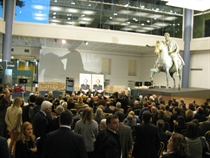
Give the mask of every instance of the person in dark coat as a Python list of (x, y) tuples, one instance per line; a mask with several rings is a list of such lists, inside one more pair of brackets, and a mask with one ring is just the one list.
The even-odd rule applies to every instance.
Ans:
[(145, 111), (143, 114), (142, 119), (142, 123), (141, 125), (137, 125), (135, 131), (136, 138), (135, 140), (134, 147), (132, 155), (134, 158), (138, 158), (142, 157), (147, 158), (157, 158), (158, 156), (158, 152), (160, 145), (160, 138), (158, 130), (158, 128), (150, 122), (152, 121), (152, 116), (150, 112), (149, 111)]
[(48, 133), (45, 140), (43, 154), (43, 158), (60, 158), (58, 157), (67, 158), (87, 158), (87, 154), (86, 152), (84, 140), (82, 136), (78, 134), (71, 131), (70, 126), (72, 122), (72, 114), (70, 111), (66, 110), (67, 111), (62, 112), (60, 116), (60, 124), (61, 124), (60, 128), (52, 132)]
[(41, 157), (42, 156), (43, 146), (46, 135), (49, 131), (49, 121), (46, 114), (51, 113), (52, 109), (52, 103), (48, 101), (43, 101), (41, 105), (41, 110), (37, 113), (35, 115), (32, 122), (34, 134), (36, 136), (37, 140), (37, 157)]
[(32, 93), (29, 97), (29, 104), (25, 106), (23, 106), (22, 113), (22, 118), (23, 122), (29, 121), (27, 122), (32, 122), (29, 116), (30, 107), (34, 108), (33, 107), (35, 106), (36, 96), (33, 94)]
[(118, 116), (114, 115), (109, 115), (106, 120), (107, 128), (103, 130), (100, 131), (98, 135), (94, 144), (94, 154), (95, 158), (121, 158), (121, 149), (119, 136), (117, 133), (117, 132), (119, 128), (119, 121)]
[(0, 136), (0, 158), (10, 158), (10, 154), (7, 142), (7, 139), (5, 138)]

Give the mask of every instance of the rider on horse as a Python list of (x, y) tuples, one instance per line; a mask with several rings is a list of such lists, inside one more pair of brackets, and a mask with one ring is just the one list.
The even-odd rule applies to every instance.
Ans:
[(166, 39), (165, 44), (166, 44), (168, 48), (168, 52), (173, 61), (174, 65), (176, 69), (177, 75), (178, 76), (180, 75), (178, 69), (178, 61), (176, 60), (178, 56), (178, 59), (179, 57), (181, 61), (184, 66), (185, 64), (182, 58), (179, 53), (180, 49), (179, 51), (179, 47), (175, 41), (170, 40), (170, 35), (169, 33), (165, 33), (164, 35), (165, 37), (165, 41)]

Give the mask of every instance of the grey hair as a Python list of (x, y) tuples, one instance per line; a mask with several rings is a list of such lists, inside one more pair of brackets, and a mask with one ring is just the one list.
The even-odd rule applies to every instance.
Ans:
[(117, 102), (116, 105), (117, 108), (120, 108), (121, 107), (121, 103), (119, 102)]
[(52, 107), (52, 103), (48, 101), (43, 101), (41, 105), (41, 110), (44, 111), (48, 108)]
[(101, 116), (103, 112), (104, 111), (100, 108), (97, 108), (96, 112), (96, 116)]

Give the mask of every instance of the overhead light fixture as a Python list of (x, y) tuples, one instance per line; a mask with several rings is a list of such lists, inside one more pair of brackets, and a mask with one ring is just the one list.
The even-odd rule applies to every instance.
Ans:
[(65, 44), (66, 42), (66, 40), (62, 40), (62, 44)]
[(171, 6), (183, 8), (189, 9), (193, 10), (204, 11), (208, 9), (210, 9), (209, 0), (161, 0), (164, 1), (168, 2), (166, 4), (166, 5)]

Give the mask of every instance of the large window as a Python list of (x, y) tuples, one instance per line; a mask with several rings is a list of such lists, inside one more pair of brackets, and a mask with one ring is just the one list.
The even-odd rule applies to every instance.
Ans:
[(193, 33), (193, 38), (209, 37), (210, 37), (210, 10), (209, 11), (201, 12), (195, 12), (194, 14), (194, 18)]
[(24, 7), (20, 8), (21, 7), (16, 7), (16, 11), (15, 18), (16, 21), (27, 22), (41, 23), (45, 23), (48, 24), (49, 22), (49, 16), (50, 4), (50, 0), (27, 0), (25, 1), (24, 2)]
[(147, 34), (162, 35), (166, 32), (169, 32), (172, 37), (182, 38), (182, 30), (183, 8), (176, 8), (165, 5), (165, 2), (161, 2), (154, 0), (149, 1), (147, 0), (130, 0), (126, 1), (116, 0), (95, 0), (97, 1), (89, 0), (90, 1), (77, 0), (26, 0), (24, 8), (16, 7), (16, 14), (15, 19), (16, 21), (29, 22), (44, 23), (58, 25), (70, 25), (82, 27), (87, 27), (122, 31)]

